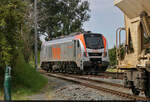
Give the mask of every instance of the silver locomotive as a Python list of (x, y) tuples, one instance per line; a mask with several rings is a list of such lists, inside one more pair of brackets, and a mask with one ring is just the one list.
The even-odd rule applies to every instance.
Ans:
[(44, 42), (41, 47), (40, 58), (40, 62), (41, 68), (47, 71), (70, 72), (75, 72), (75, 73), (79, 72), (92, 73), (96, 73), (101, 72), (106, 70), (109, 64), (108, 48), (108, 44), (105, 37), (101, 34), (93, 33), (74, 33), (76, 34), (71, 34), (71, 35), (60, 38), (54, 39), (53, 40)]

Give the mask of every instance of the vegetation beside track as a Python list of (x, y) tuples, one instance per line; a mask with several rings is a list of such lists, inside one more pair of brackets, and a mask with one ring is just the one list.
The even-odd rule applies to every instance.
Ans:
[[(35, 70), (31, 65), (26, 63), (23, 57), (23, 55), (20, 55), (17, 60), (17, 63), (14, 69), (13, 68), (12, 86), (13, 87), (12, 90), (13, 88), (12, 92), (13, 90), (12, 96), (13, 94), (13, 98), (18, 98), (18, 95), (20, 97), (23, 95), (29, 95), (40, 91), (40, 89), (41, 89), (47, 84), (48, 80), (38, 72), (36, 71)], [(17, 97), (15, 97), (16, 95)]]
[(117, 69), (115, 68), (109, 68), (105, 71), (110, 72), (117, 72)]
[[(105, 71), (110, 72), (117, 72), (117, 68), (107, 68), (107, 70)], [(123, 72), (123, 70), (118, 70), (118, 72)]]
[[(16, 65), (15, 66), (12, 71), (12, 81), (11, 79), (12, 85), (12, 99), (26, 99), (26, 96), (28, 96), (35, 93), (40, 92), (43, 87), (47, 85), (48, 81), (48, 79), (40, 74), (39, 72), (35, 71), (35, 69), (30, 64), (26, 63), (24, 59), (22, 54), (20, 54), (17, 59)], [(0, 95), (1, 96), (0, 99), (3, 99), (3, 95)]]

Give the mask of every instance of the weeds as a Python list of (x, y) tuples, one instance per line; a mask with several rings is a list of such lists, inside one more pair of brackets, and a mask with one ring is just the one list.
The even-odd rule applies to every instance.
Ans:
[(12, 94), (15, 100), (18, 96), (18, 98), (25, 95), (28, 95), (38, 92), (47, 84), (48, 80), (38, 72), (29, 64), (25, 63), (25, 61), (23, 57), (23, 55), (19, 55), (17, 59), (17, 62), (14, 68), (13, 70), (12, 68)]

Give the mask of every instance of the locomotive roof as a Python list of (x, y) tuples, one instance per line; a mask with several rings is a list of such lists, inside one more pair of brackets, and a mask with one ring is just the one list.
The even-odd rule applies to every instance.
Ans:
[(55, 44), (68, 42), (72, 41), (75, 37), (76, 36), (71, 36), (73, 37), (67, 37), (53, 40), (49, 41), (46, 41), (45, 44), (48, 45)]
[(76, 34), (72, 35), (74, 34), (66, 36), (54, 39), (53, 39), (49, 41), (44, 42), (44, 45), (48, 45), (62, 43), (69, 42), (75, 39), (75, 36), (81, 34), (98, 34), (103, 35), (99, 33), (77, 33), (79, 34)]

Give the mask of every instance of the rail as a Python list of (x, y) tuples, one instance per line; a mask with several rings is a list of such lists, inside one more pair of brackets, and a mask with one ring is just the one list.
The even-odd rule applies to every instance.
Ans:
[[(107, 88), (99, 86), (100, 85), (95, 85), (91, 83), (87, 78), (86, 80), (88, 81), (83, 81), (82, 79), (84, 79), (85, 78), (76, 78), (72, 76), (66, 75), (61, 75), (54, 73), (56, 74), (46, 73), (47, 76), (54, 77), (65, 80), (73, 82), (84, 86), (99, 90), (104, 92), (113, 94), (114, 95), (120, 96), (120, 97), (129, 99), (134, 100), (149, 100), (149, 98), (142, 97), (133, 95), (128, 93), (122, 92)], [(117, 85), (119, 86), (117, 87), (123, 87), (121, 86)], [(81, 79), (82, 80), (78, 80), (80, 79)]]

